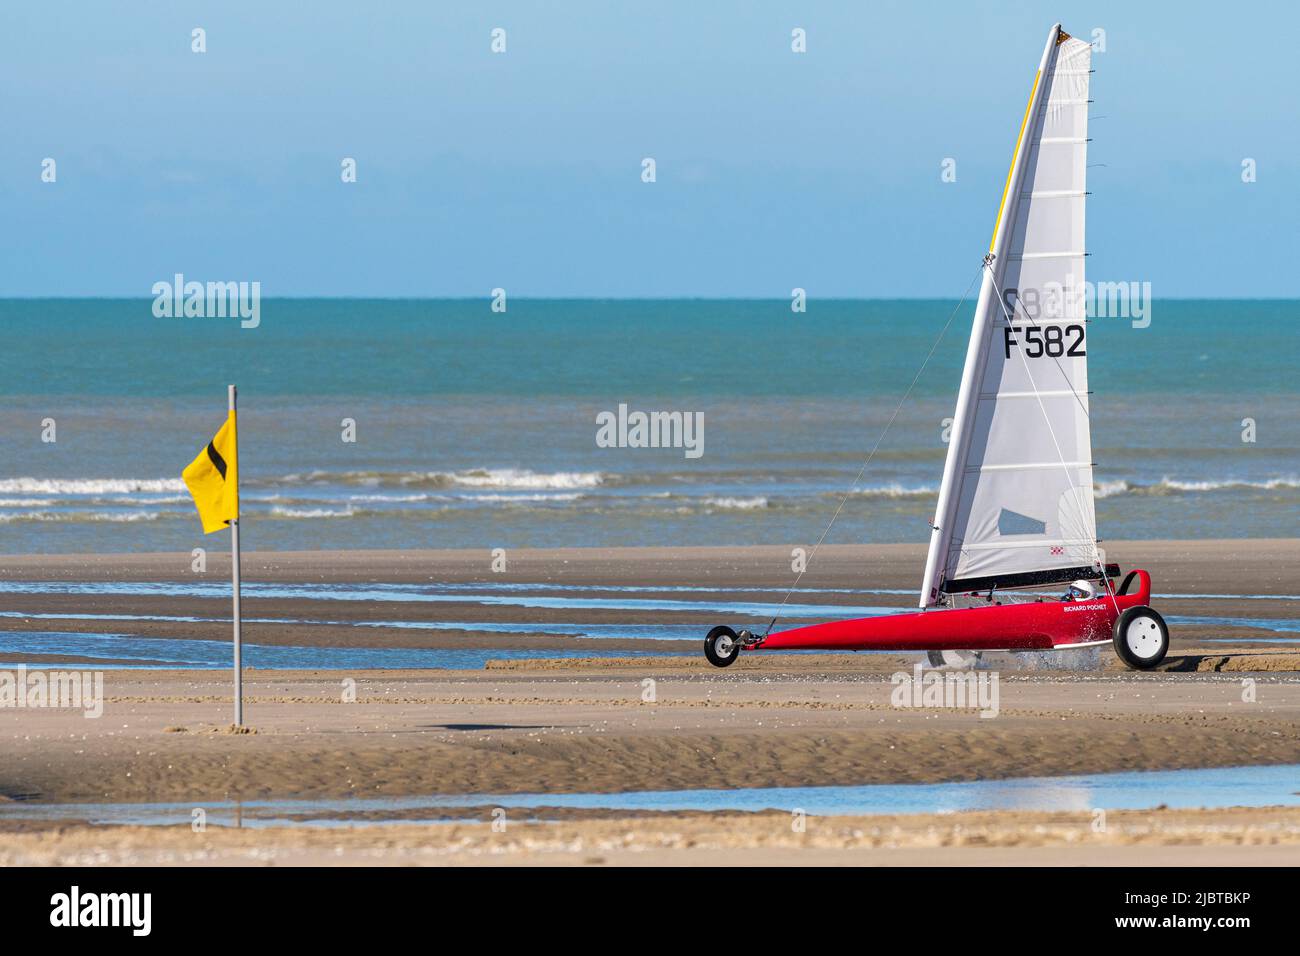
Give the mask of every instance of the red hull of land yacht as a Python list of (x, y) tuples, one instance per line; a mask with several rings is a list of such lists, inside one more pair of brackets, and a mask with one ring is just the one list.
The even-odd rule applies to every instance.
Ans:
[(1149, 605), (1152, 580), (1146, 571), (1134, 570), (1116, 595), (1105, 593), (1088, 600), (1045, 599), (1040, 602), (936, 610), (824, 623), (773, 633), (750, 650), (866, 650), (893, 651), (958, 650), (1043, 650), (1112, 640), (1117, 618), (1128, 608)]

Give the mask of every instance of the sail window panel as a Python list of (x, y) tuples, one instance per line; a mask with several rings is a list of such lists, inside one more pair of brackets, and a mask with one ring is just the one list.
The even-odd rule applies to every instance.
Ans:
[[(1095, 559), (1096, 551), (1091, 468), (1079, 467), (1063, 469), (986, 472), (965, 483), (957, 511), (959, 535), (953, 535), (947, 564), (952, 578), (958, 578), (1017, 573), (1087, 565)], [(1044, 530), (1041, 534), (1026, 533), (1032, 522), (1040, 522)], [(1010, 526), (1003, 511), (1022, 517)], [(1000, 526), (1014, 533), (1004, 535)]]
[(998, 524), (998, 534), (1004, 537), (1018, 535), (1042, 535), (1046, 533), (1046, 522), (1014, 512), (1004, 507), (999, 513)]

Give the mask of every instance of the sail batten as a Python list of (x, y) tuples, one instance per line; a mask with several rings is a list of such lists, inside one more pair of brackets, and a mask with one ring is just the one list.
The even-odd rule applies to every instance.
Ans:
[[(969, 544), (965, 546), (967, 550), (974, 551), (998, 549), (1035, 548), (1039, 547), (1044, 541), (1035, 540), (1019, 542), (1013, 541), (982, 544)], [(1050, 545), (1077, 545), (1079, 542), (1066, 538), (1045, 540)]]
[(939, 604), (951, 582), (1031, 576), (1047, 577), (1064, 570), (1100, 565), (1096, 543), (1087, 375), (1087, 323), (1084, 300), (1087, 117), (1091, 46), (1064, 33), (1057, 24), (1050, 33), (1021, 126), (1001, 202), (971, 334), (931, 539), (920, 606)]
[(1002, 464), (983, 464), (965, 467), (965, 475), (976, 475), (989, 472), (1049, 468), (1059, 468), (1063, 466), (1071, 468), (1091, 468), (1091, 462), (1061, 462), (1058, 458), (1050, 461), (1039, 461)]
[(1040, 259), (1073, 258), (1082, 258), (1087, 254), (1081, 250), (1039, 252), (1012, 254), (1007, 257), (1008, 261), (1022, 261)]

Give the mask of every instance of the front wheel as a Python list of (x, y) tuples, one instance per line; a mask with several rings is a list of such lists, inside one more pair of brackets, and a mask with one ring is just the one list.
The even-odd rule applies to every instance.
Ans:
[(1168, 629), (1161, 615), (1149, 606), (1135, 606), (1124, 611), (1117, 620), (1114, 627), (1113, 642), (1117, 655), (1131, 669), (1146, 670), (1157, 666), (1165, 657), (1169, 647)]
[(709, 663), (717, 667), (726, 667), (735, 662), (739, 654), (738, 636), (735, 631), (726, 626), (717, 626), (710, 631), (705, 640), (705, 655)]

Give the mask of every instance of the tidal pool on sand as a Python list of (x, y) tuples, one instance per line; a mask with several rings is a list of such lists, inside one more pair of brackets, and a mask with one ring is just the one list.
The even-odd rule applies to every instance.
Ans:
[(547, 808), (578, 810), (804, 812), (813, 816), (933, 813), (998, 810), (1091, 812), (1100, 809), (1201, 808), (1287, 806), (1300, 805), (1300, 764), (1130, 772), (925, 784), (656, 791), (609, 793), (432, 795), (425, 797), (252, 801), (239, 803), (223, 801), (159, 804), (45, 804), (22, 802), (0, 804), (0, 821), (35, 820), (79, 820), (96, 824), (189, 825), (200, 808), (208, 825), (255, 827), (284, 826), (334, 826), (482, 821), (485, 807), (520, 811), (517, 820), (547, 819)]

